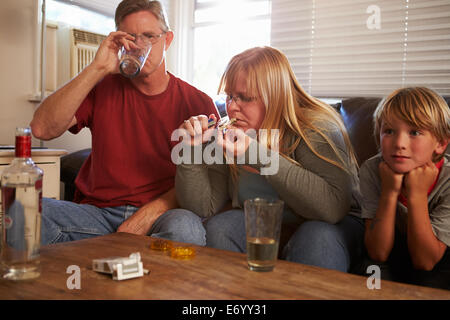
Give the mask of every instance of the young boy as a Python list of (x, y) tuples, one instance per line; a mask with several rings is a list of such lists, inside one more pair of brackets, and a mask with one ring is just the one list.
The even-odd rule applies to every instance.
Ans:
[(374, 114), (375, 137), (381, 153), (367, 160), (360, 169), (361, 192), (363, 197), (362, 217), (366, 219), (365, 244), (370, 259), (381, 263), (381, 277), (385, 279), (435, 287), (450, 289), (450, 155), (445, 153), (450, 137), (450, 109), (444, 99), (430, 89), (420, 87), (399, 89), (390, 94), (378, 107)]

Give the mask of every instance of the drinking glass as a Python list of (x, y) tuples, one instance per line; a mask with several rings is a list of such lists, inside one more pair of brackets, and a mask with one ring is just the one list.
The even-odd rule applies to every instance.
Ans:
[(284, 203), (282, 200), (277, 200), (256, 198), (247, 200), (244, 202), (247, 248), (247, 260), (249, 269), (253, 271), (271, 271), (274, 269), (278, 254), (279, 243)]

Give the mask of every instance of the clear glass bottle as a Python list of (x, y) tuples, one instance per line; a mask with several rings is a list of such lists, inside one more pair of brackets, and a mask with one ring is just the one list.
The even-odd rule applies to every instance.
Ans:
[(41, 229), (42, 191), (43, 171), (35, 165), (31, 158), (31, 131), (30, 127), (16, 128), (15, 157), (11, 164), (3, 172), (1, 179), (2, 203), (3, 215), (2, 220), (2, 235), (0, 251), (0, 264), (2, 277), (6, 279), (19, 280), (32, 279), (40, 276), (40, 265), (39, 256)]

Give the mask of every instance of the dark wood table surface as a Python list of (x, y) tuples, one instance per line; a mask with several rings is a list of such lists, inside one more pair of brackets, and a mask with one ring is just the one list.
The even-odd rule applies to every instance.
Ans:
[[(18, 282), (0, 279), (0, 299), (116, 299), (219, 300), (249, 299), (253, 300), (306, 299), (450, 299), (450, 291), (409, 285), (381, 280), (381, 289), (368, 290), (367, 285), (367, 277), (353, 275), (331, 270), (278, 260), (274, 272), (255, 272), (248, 270), (245, 254), (231, 252), (204, 247), (195, 246), (196, 256), (191, 260), (181, 260), (173, 259), (166, 253), (149, 249), (151, 238), (123, 233), (115, 233), (91, 239), (45, 246), (41, 248), (41, 258), (42, 274), (38, 279)], [(98, 273), (92, 270), (92, 259), (119, 256), (128, 256), (134, 252), (140, 252), (144, 267), (151, 273), (140, 278), (118, 281), (113, 281), (111, 275)], [(81, 276), (81, 289), (68, 289), (67, 280), (72, 274), (67, 272), (67, 268), (72, 265), (80, 266)]]

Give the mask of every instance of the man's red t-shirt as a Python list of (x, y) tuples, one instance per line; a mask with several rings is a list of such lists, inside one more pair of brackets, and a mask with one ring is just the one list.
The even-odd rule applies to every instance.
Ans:
[(74, 202), (91, 204), (100, 207), (111, 207), (125, 205), (140, 207), (174, 187), (174, 179), (176, 167), (171, 160), (171, 150), (178, 142), (171, 142), (172, 132), (180, 126), (182, 122), (192, 116), (203, 114), (208, 116), (212, 113), (218, 116), (216, 109), (211, 98), (204, 93), (171, 74), (167, 89), (162, 94), (147, 96), (135, 88), (128, 79), (117, 74), (107, 76), (95, 86), (80, 106), (76, 113), (77, 124), (69, 129), (73, 133), (77, 133), (84, 127), (90, 128), (92, 135), (92, 152), (81, 168), (75, 182), (77, 188), (74, 198)]

